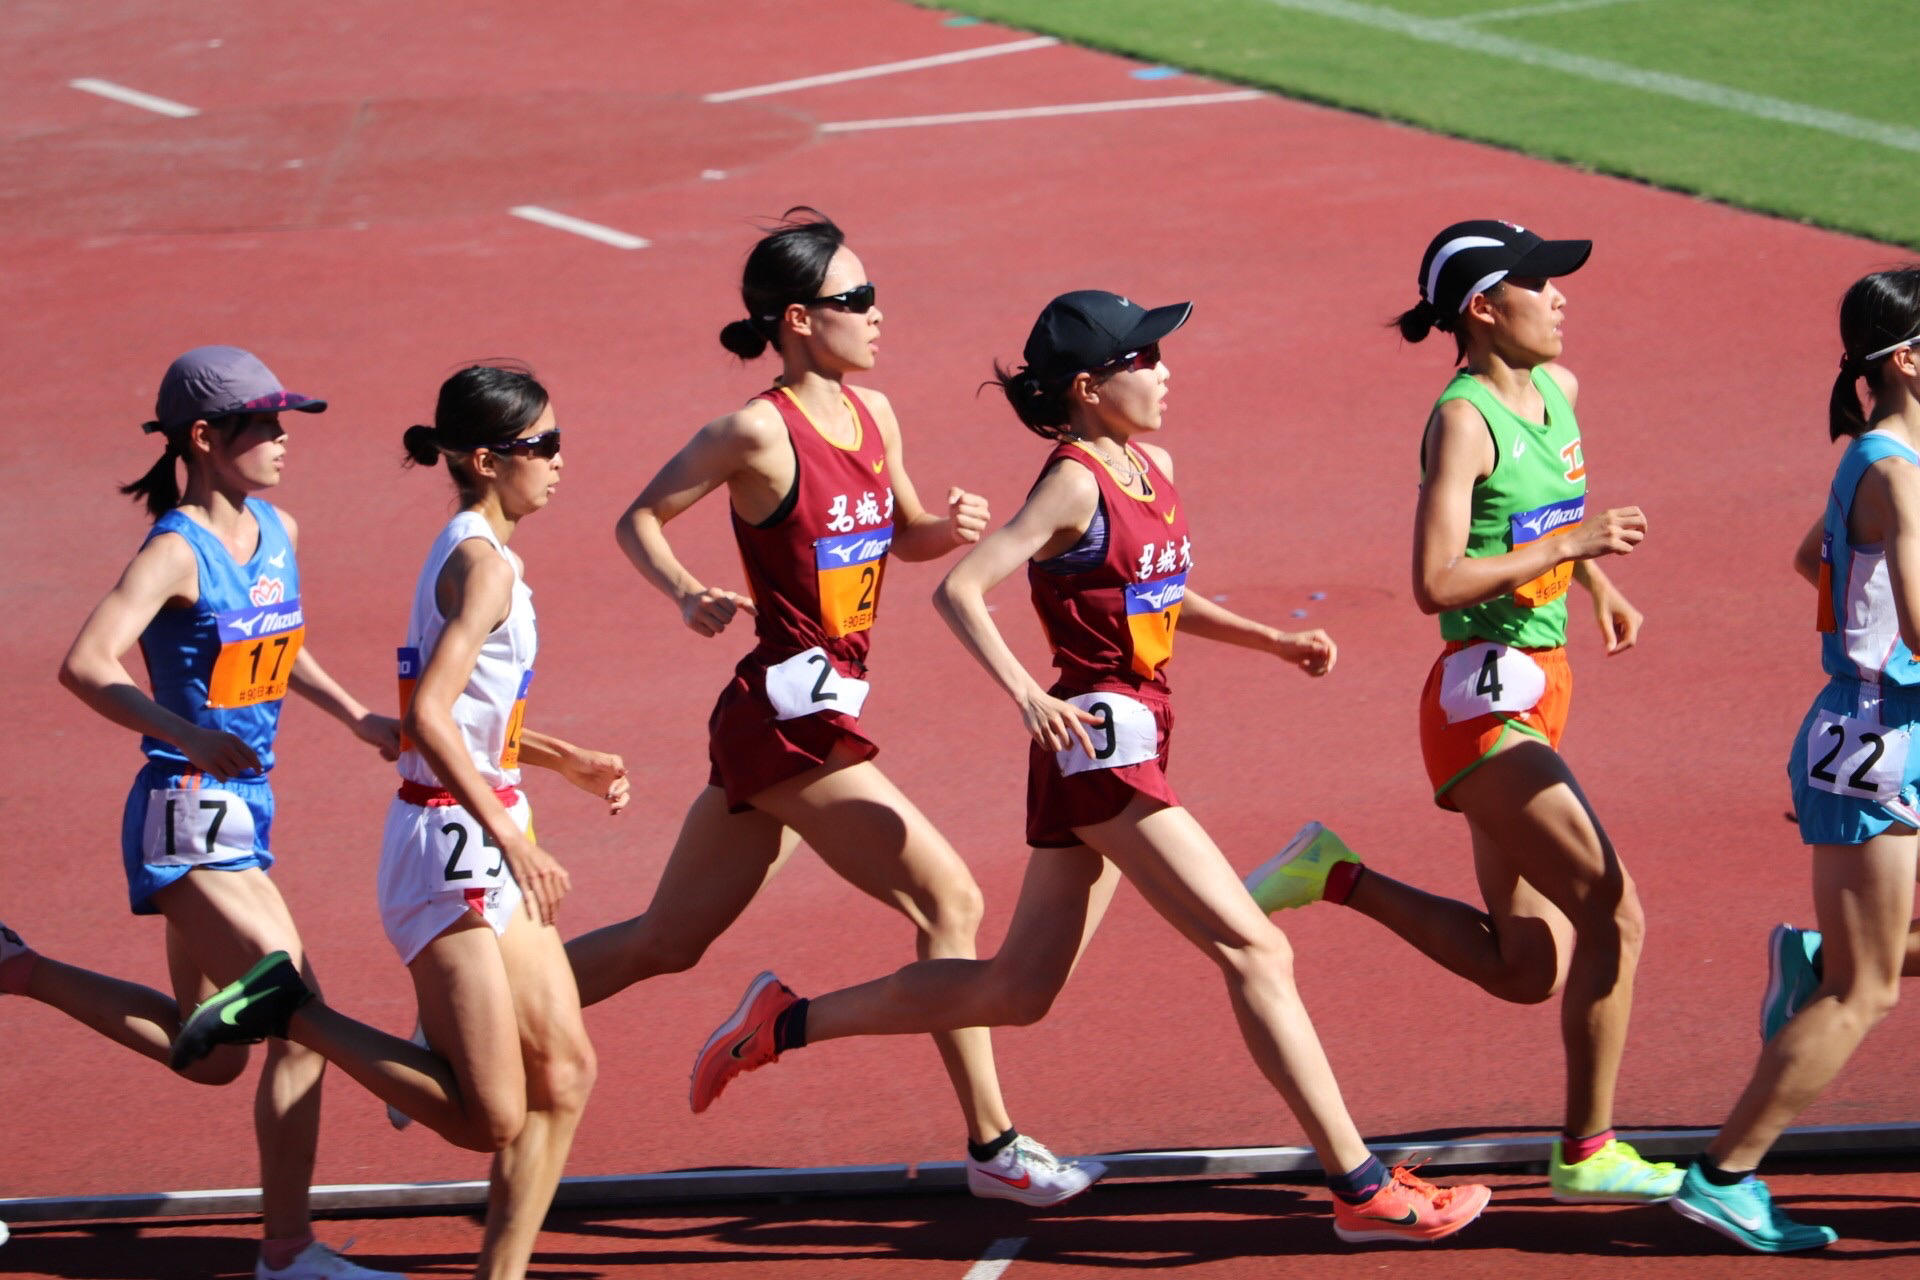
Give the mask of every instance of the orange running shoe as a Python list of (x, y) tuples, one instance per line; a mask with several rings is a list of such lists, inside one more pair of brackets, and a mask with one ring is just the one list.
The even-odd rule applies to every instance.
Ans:
[(1367, 1201), (1354, 1206), (1334, 1196), (1334, 1229), (1341, 1239), (1352, 1243), (1395, 1241), (1429, 1243), (1452, 1234), (1476, 1219), (1490, 1202), (1491, 1190), (1483, 1184), (1464, 1184), (1443, 1188), (1420, 1179), (1404, 1166), (1395, 1166), (1389, 1182)]
[(693, 1113), (704, 1112), (734, 1077), (778, 1060), (774, 1029), (779, 1015), (799, 999), (770, 972), (763, 972), (753, 980), (732, 1016), (714, 1032), (697, 1056), (690, 1081), (690, 1102)]

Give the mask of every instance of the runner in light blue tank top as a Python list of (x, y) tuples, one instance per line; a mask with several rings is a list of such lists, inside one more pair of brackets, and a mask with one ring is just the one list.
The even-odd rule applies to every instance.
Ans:
[[(174, 989), (169, 995), (41, 956), (0, 928), (0, 994), (27, 994), (158, 1063), (172, 1065), (172, 1042), (186, 1015), (205, 995), (277, 949), (305, 956), (293, 920), (269, 876), (273, 796), (267, 779), (282, 699), (293, 689), (340, 720), (391, 760), (398, 754), (398, 724), (355, 701), (305, 651), (293, 524), (258, 495), (279, 483), (287, 449), (281, 412), (320, 412), (326, 402), (286, 392), (258, 358), (224, 345), (188, 351), (168, 369), (148, 431), (164, 435), (167, 450), (143, 477), (121, 490), (144, 502), (156, 525), (115, 585), (84, 623), (62, 667), (60, 681), (94, 711), (140, 735), (146, 760), (129, 791), (121, 829), (132, 911), (164, 916)], [(313, 1237), (307, 1206), (317, 1141), (322, 1058), (310, 1050), (276, 1042), (267, 1052), (256, 1109), (265, 1234), (256, 1276), (264, 1280), (378, 1280), (395, 1275), (349, 1264)], [(248, 1050), (235, 1045), (180, 1071), (196, 1083), (225, 1084), (242, 1074)], [(137, 641), (146, 662), (153, 692), (141, 689), (123, 660)]]
[[(1920, 806), (1916, 806), (1920, 753), (1912, 743), (1920, 722), (1920, 668), (1912, 646), (1920, 631), (1920, 264), (1864, 276), (1849, 288), (1839, 308), (1844, 353), (1830, 399), (1829, 435), (1848, 439), (1821, 516), (1796, 551), (1793, 568), (1817, 588), (1822, 667), (1829, 676), (1794, 737), (1788, 769), (1802, 840), (1811, 847), (1813, 897), (1819, 932), (1779, 924), (1769, 938), (1770, 976), (1761, 1012), (1762, 1055), (1725, 1125), (1687, 1175), (1672, 1203), (1676, 1211), (1758, 1252), (1777, 1253), (1822, 1247), (1838, 1239), (1833, 1229), (1796, 1221), (1778, 1210), (1755, 1170), (1782, 1132), (1843, 1068), (1866, 1034), (1896, 1002), (1902, 977), (1920, 976), (1920, 925), (1913, 921), (1916, 870), (1920, 868)], [(1863, 413), (1857, 385), (1864, 378), (1871, 394), (1871, 410)]]

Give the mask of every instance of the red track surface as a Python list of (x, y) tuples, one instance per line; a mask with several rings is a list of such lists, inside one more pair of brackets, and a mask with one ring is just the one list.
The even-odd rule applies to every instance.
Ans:
[[(575, 933), (643, 908), (683, 808), (705, 779), (704, 718), (742, 643), (698, 641), (626, 569), (608, 535), (613, 515), (690, 429), (763, 385), (717, 348), (755, 216), (811, 201), (847, 225), (885, 300), (888, 343), (875, 379), (899, 405), (920, 490), (963, 482), (1011, 513), (1041, 451), (975, 384), (1054, 291), (1098, 284), (1150, 301), (1193, 298), (1196, 319), (1168, 348), (1175, 379), (1167, 435), (1194, 518), (1200, 588), (1257, 617), (1327, 626), (1343, 646), (1336, 675), (1311, 683), (1239, 651), (1182, 646), (1181, 794), (1237, 862), (1251, 864), (1308, 817), (1328, 818), (1381, 865), (1440, 891), (1472, 892), (1460, 822), (1429, 805), (1413, 737), (1413, 701), (1437, 641), (1405, 589), (1419, 421), (1448, 363), (1437, 343), (1405, 351), (1379, 324), (1409, 301), (1419, 247), (1446, 220), (1492, 213), (1599, 245), (1570, 286), (1569, 361), (1580, 374), (1595, 501), (1646, 507), (1652, 537), (1614, 576), (1649, 618), (1641, 649), (1607, 662), (1581, 619), (1570, 757), (1643, 890), (1650, 934), (1618, 1114), (1623, 1128), (1713, 1124), (1751, 1067), (1765, 926), (1809, 914), (1805, 859), (1784, 811), (1783, 757), (1816, 676), (1810, 595), (1786, 568), (1832, 466), (1823, 426), (1838, 292), (1891, 249), (1285, 100), (838, 135), (817, 122), (1203, 92), (1210, 82), (1132, 80), (1126, 61), (1066, 47), (714, 106), (699, 94), (996, 42), (1007, 35), (879, 0), (836, 3), (832, 23), (762, 0), (634, 6), (348, 2), (309, 10), (36, 2), (0, 13), (0, 265), (7, 278), (4, 460), (23, 495), (0, 511), (15, 567), (2, 585), (15, 730), (2, 917), (49, 954), (160, 984), (160, 925), (126, 917), (116, 827), (135, 744), (61, 693), (50, 678), (70, 636), (141, 537), (143, 520), (110, 491), (152, 460), (140, 423), (166, 360), (198, 342), (239, 341), (333, 411), (297, 422), (282, 503), (301, 518), (313, 648), (363, 698), (384, 697), (416, 560), (449, 508), (443, 475), (399, 471), (399, 430), (428, 414), (437, 380), (462, 359), (512, 353), (540, 369), (569, 433), (565, 494), (521, 536), (544, 622), (537, 725), (625, 753), (639, 780), (635, 811), (610, 823), (584, 799), (535, 782), (541, 829), (576, 877), (563, 926)], [(954, 1158), (960, 1129), (932, 1048), (906, 1040), (837, 1045), (736, 1084), (716, 1113), (695, 1120), (681, 1101), (690, 1053), (763, 964), (806, 992), (881, 973), (909, 957), (907, 927), (802, 857), (692, 974), (658, 980), (590, 1013), (602, 1080), (569, 1172)], [(1049, 1021), (996, 1037), (1018, 1119), (1060, 1151), (1298, 1142), (1300, 1131), (1245, 1058), (1211, 967), (1126, 893)], [(1363, 1130), (1548, 1130), (1559, 1114), (1555, 1010), (1498, 1005), (1350, 913), (1324, 908), (1287, 919), (1307, 997)], [(0, 1196), (255, 1185), (246, 1094), (198, 1090), (27, 1001), (5, 1002)], [(898, 564), (876, 653), (878, 691), (867, 712), (886, 767), (970, 858), (990, 902), (983, 948), (998, 939), (1023, 868), (1020, 730), (923, 602), (938, 568)], [(372, 909), (374, 851), (391, 772), (303, 706), (282, 733), (277, 871), (335, 1004), (397, 1030), (411, 1022), (411, 994)], [(370, 1098), (335, 1081), (316, 1180), (325, 1183), (479, 1177), (482, 1163), (422, 1133), (392, 1134)], [(1913, 1120), (1910, 1012), (1883, 1028), (1806, 1123)], [(1249, 1251), (1294, 1193), (1254, 1187), (1190, 1212), (1256, 1217), (1206, 1225), (1211, 1259)], [(734, 586), (724, 519), (711, 503), (674, 530), (694, 571)], [(646, 235), (653, 247), (626, 253), (505, 216), (528, 202)], [(106, 78), (201, 108), (192, 120), (159, 118), (66, 88), (79, 75)], [(1010, 1217), (945, 1201), (885, 1202), (884, 1223), (908, 1207), (1016, 1235)], [(636, 1254), (659, 1247), (658, 1226), (575, 1221), (563, 1231), (610, 1231)], [(1655, 1216), (1630, 1252), (1711, 1248)], [(1018, 591), (1001, 600), (1036, 669), (1045, 662)], [(863, 1227), (812, 1227), (800, 1237), (865, 1255)], [(374, 1224), (396, 1257), (420, 1223)], [(1542, 1211), (1537, 1242), (1587, 1239)], [(1163, 1192), (1127, 1191), (1111, 1212), (1132, 1216)], [(695, 1237), (759, 1239), (700, 1219)], [(1084, 1249), (1114, 1224), (1079, 1218)]]

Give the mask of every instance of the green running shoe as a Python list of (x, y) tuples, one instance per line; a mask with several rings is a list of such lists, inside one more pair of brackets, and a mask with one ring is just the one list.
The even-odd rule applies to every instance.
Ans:
[(1549, 1165), (1551, 1195), (1557, 1202), (1575, 1204), (1641, 1204), (1668, 1201), (1678, 1192), (1685, 1174), (1675, 1163), (1645, 1161), (1628, 1143), (1613, 1138), (1591, 1157), (1574, 1164), (1563, 1163), (1563, 1141), (1555, 1141)]
[(1783, 923), (1775, 926), (1770, 935), (1768, 947), (1769, 977), (1761, 1008), (1761, 1036), (1763, 1043), (1770, 1041), (1817, 992), (1822, 981), (1820, 969), (1821, 935), (1818, 931), (1799, 929)]
[(1304, 906), (1323, 899), (1328, 875), (1338, 863), (1361, 861), (1336, 834), (1317, 821), (1305, 825), (1281, 851), (1246, 876), (1243, 882), (1262, 910), (1269, 914), (1282, 909)]
[(1704, 1179), (1696, 1165), (1687, 1171), (1680, 1191), (1670, 1203), (1680, 1215), (1713, 1229), (1755, 1252), (1780, 1253), (1824, 1247), (1838, 1240), (1838, 1234), (1830, 1228), (1796, 1222), (1773, 1206), (1767, 1184), (1752, 1175), (1732, 1186), (1717, 1186)]
[(218, 991), (193, 1011), (172, 1042), (170, 1065), (176, 1072), (203, 1059), (220, 1045), (257, 1043), (270, 1036), (285, 1038), (292, 1013), (313, 997), (287, 952), (277, 951), (266, 956), (237, 981)]

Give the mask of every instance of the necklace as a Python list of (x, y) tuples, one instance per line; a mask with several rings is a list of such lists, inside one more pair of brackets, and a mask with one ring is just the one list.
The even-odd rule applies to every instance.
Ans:
[(1144, 467), (1134, 462), (1131, 452), (1123, 443), (1121, 449), (1122, 462), (1116, 463), (1108, 458), (1094, 444), (1092, 440), (1082, 436), (1076, 436), (1075, 439), (1104, 464), (1115, 476), (1123, 486), (1131, 484), (1144, 477)]

